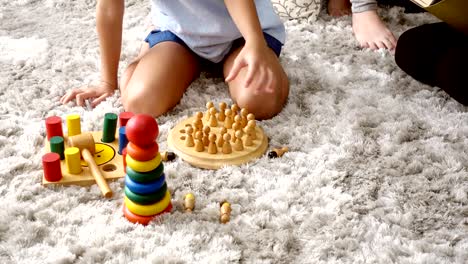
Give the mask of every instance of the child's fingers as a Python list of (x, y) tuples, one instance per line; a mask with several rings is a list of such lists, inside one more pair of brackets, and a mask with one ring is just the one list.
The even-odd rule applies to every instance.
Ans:
[(275, 89), (275, 77), (272, 71), (268, 71), (267, 73), (268, 78), (266, 83), (266, 90), (271, 93), (273, 93)]
[(246, 76), (244, 83), (244, 87), (249, 87), (252, 82), (253, 79), (255, 75), (258, 71), (257, 66), (256, 64), (250, 64), (252, 65), (248, 65), (248, 68)]
[(93, 97), (95, 93), (93, 92), (95, 91), (87, 91), (80, 93), (76, 95), (76, 101), (78, 106), (84, 106), (84, 101), (89, 98)]
[(78, 89), (73, 89), (67, 92), (60, 100), (61, 103), (64, 104), (68, 103), (70, 101), (74, 98), (76, 97), (76, 95), (82, 92), (82, 89), (80, 88), (76, 88)]
[(92, 101), (91, 105), (93, 108), (97, 106), (97, 105), (103, 101), (112, 94), (108, 93), (104, 93), (104, 94), (100, 96)]
[(266, 89), (264, 87), (265, 73), (263, 69), (261, 68), (256, 69), (255, 78), (251, 80), (250, 88), (253, 89), (254, 93), (255, 94), (259, 94), (262, 89)]
[(246, 66), (246, 65), (243, 61), (239, 60), (236, 59), (235, 61), (234, 59), (234, 63), (228, 75), (225, 79), (226, 82), (229, 82), (235, 79), (239, 73), (242, 68)]

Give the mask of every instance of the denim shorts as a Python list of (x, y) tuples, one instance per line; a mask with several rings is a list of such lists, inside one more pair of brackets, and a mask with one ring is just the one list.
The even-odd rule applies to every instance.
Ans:
[[(167, 31), (154, 30), (149, 33), (149, 35), (145, 38), (145, 42), (147, 42), (151, 48), (157, 44), (163, 42), (168, 41), (175, 42), (185, 47), (190, 50), (190, 49), (183, 40), (170, 31), (166, 30)], [(272, 36), (266, 33), (263, 33), (266, 42), (269, 47), (273, 50), (275, 54), (279, 57), (283, 44), (278, 40)], [(203, 71), (213, 71), (214, 67), (219, 65), (219, 63), (214, 63), (208, 60), (202, 58), (198, 56)], [(230, 51), (238, 48), (245, 44), (245, 40), (241, 36), (241, 38), (234, 40), (233, 44)]]

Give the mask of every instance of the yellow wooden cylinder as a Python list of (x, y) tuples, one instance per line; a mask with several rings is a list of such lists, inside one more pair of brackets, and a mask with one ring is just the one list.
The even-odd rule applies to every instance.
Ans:
[(80, 115), (76, 114), (71, 114), (66, 117), (67, 128), (68, 130), (68, 137), (81, 134), (81, 126)]
[(64, 152), (66, 164), (66, 166), (68, 173), (73, 174), (80, 174), (82, 170), (81, 165), (80, 152), (79, 148), (75, 147), (69, 147), (71, 148), (67, 148)]

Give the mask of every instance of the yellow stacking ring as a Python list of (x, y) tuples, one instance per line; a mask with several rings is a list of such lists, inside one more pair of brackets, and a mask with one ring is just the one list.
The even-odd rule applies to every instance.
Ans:
[(148, 161), (138, 161), (134, 159), (129, 155), (126, 155), (126, 164), (135, 171), (140, 172), (147, 172), (151, 171), (155, 169), (160, 165), (161, 161), (161, 156), (159, 152), (156, 157)]
[(125, 206), (129, 209), (128, 210), (137, 215), (144, 216), (150, 216), (155, 215), (164, 211), (167, 207), (171, 201), (171, 196), (169, 191), (166, 191), (166, 193), (163, 199), (158, 202), (154, 204), (146, 205), (140, 205), (131, 201), (130, 199), (125, 196), (124, 199)]

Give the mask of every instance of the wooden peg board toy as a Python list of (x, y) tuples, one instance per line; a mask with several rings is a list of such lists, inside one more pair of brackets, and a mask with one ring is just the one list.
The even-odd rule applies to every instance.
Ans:
[[(103, 131), (83, 132), (91, 134), (94, 139), (95, 145), (94, 160), (102, 175), (107, 181), (124, 177), (125, 175), (122, 155), (119, 152), (119, 133), (116, 133), (115, 123), (114, 121), (113, 127), (106, 127), (106, 121), (105, 119)], [(65, 159), (59, 161), (62, 174), (62, 178), (58, 181), (48, 181), (44, 174), (42, 178), (42, 183), (44, 186), (53, 185), (74, 185), (87, 186), (96, 184), (96, 180), (93, 176), (90, 168), (84, 160), (80, 160), (80, 164), (78, 169), (79, 173), (74, 172), (73, 174), (68, 171)], [(81, 133), (79, 117), (75, 117), (79, 121), (69, 122), (71, 114), (67, 119), (69, 135), (63, 135), (60, 122), (58, 122), (59, 117), (53, 117), (57, 121), (55, 125), (56, 129), (51, 129), (47, 126), (47, 137), (45, 141), (45, 152), (50, 154), (52, 136), (62, 134), (64, 147), (66, 151), (69, 147), (69, 137)], [(53, 132), (49, 136), (49, 131), (60, 130)], [(110, 131), (111, 135), (107, 134), (105, 130)], [(72, 135), (70, 135), (70, 131), (74, 131)], [(50, 120), (46, 120), (46, 125), (47, 123)], [(104, 138), (106, 142), (102, 142)]]
[[(100, 169), (105, 179), (109, 180), (113, 180), (124, 177), (125, 175), (122, 156), (118, 152), (119, 147), (118, 145), (118, 141), (114, 141), (110, 143), (104, 143), (101, 141), (102, 135), (101, 131), (89, 132), (93, 135), (96, 150), (94, 157), (96, 164)], [(75, 185), (88, 186), (96, 183), (95, 179), (91, 174), (90, 170), (85, 161), (81, 160), (81, 172), (78, 174), (74, 174), (68, 173), (65, 160), (61, 160), (62, 180), (55, 182), (50, 182), (45, 179), (45, 176), (43, 176), (42, 184), (45, 185), (57, 184), (66, 185)], [(45, 144), (46, 152), (50, 152), (50, 144), (47, 139)], [(64, 136), (65, 148), (68, 148), (68, 137)]]
[(229, 109), (225, 103), (220, 103), (219, 108), (215, 108), (212, 102), (207, 102), (207, 109), (205, 113), (199, 112), (177, 124), (169, 133), (168, 138), (168, 145), (177, 155), (190, 164), (197, 167), (208, 169), (218, 169), (224, 166), (231, 165), (239, 165), (247, 163), (261, 156), (266, 152), (268, 145), (268, 139), (263, 130), (256, 122), (253, 114), (249, 114), (246, 109), (241, 109), (234, 103)]

